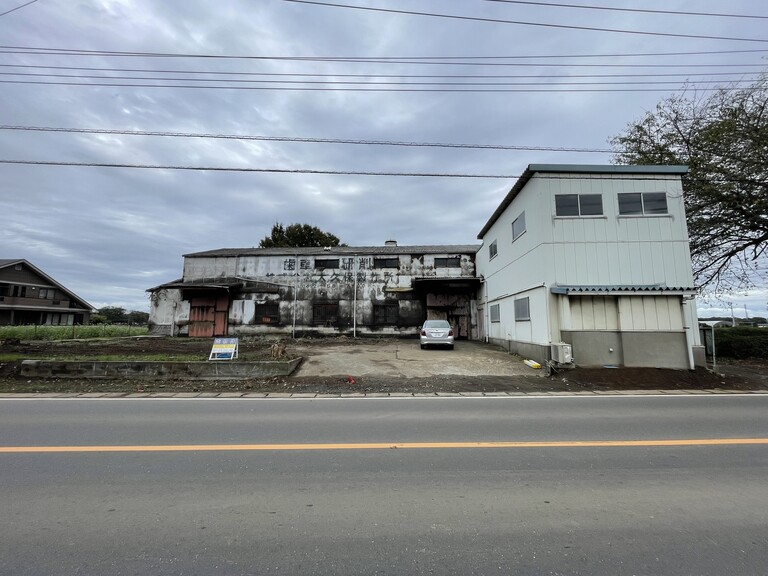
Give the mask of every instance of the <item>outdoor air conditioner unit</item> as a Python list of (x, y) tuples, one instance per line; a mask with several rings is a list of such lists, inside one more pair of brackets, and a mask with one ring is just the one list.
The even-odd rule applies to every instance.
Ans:
[(551, 346), (551, 356), (553, 361), (562, 364), (569, 364), (573, 362), (572, 351), (572, 345), (565, 343), (553, 343)]

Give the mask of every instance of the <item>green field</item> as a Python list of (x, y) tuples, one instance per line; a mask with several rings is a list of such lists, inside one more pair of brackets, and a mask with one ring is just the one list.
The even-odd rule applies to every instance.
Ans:
[(87, 339), (132, 336), (146, 335), (148, 331), (148, 326), (112, 325), (102, 324), (98, 325), (58, 326), (0, 326), (0, 339), (39, 340), (50, 340)]

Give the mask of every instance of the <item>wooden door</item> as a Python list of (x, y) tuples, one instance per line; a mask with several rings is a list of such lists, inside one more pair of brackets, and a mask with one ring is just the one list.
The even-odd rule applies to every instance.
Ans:
[(200, 297), (193, 297), (190, 301), (190, 312), (189, 337), (210, 338), (214, 336), (214, 326), (216, 315), (216, 302), (214, 298)]

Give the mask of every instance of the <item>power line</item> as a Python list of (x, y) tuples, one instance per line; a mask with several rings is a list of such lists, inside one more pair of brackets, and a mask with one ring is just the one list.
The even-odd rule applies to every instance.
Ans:
[(417, 63), (424, 64), (434, 62), (450, 64), (463, 64), (462, 60), (481, 61), (584, 58), (622, 58), (713, 55), (762, 53), (767, 53), (768, 49), (713, 50), (701, 51), (648, 52), (642, 53), (615, 53), (524, 55), (466, 56), (311, 56), (270, 56), (202, 54), (198, 53), (163, 53), (153, 52), (94, 50), (22, 46), (0, 45), (0, 53), (13, 54), (85, 56), (168, 58), (190, 58), (236, 60), (258, 60), (321, 62), (384, 63)]
[[(479, 57), (475, 58), (468, 57), (474, 61), (457, 61), (451, 58), (428, 58), (421, 60), (413, 59), (371, 58), (318, 58), (314, 59), (306, 57), (266, 57), (262, 59), (286, 61), (336, 63), (373, 64), (396, 64), (438, 66), (471, 66), (494, 67), (554, 67), (561, 68), (565, 67), (608, 68), (750, 68), (763, 68), (765, 64), (621, 64), (599, 63), (592, 64), (580, 63), (513, 62), (483, 61), (477, 61)], [(209, 56), (202, 56), (134, 54), (124, 54), (106, 53), (102, 54), (61, 52), (52, 53), (17, 51), (3, 51), (0, 46), (0, 54), (64, 55), (69, 56), (98, 56), (163, 57), (182, 57), (205, 58)], [(498, 60), (491, 57), (486, 58), (493, 60)]]
[(11, 164), (49, 166), (118, 168), (199, 171), (230, 172), (298, 174), (371, 176), (398, 176), (421, 177), (468, 178), (513, 179), (518, 177), (511, 175), (494, 175), (447, 173), (422, 173), (388, 172), (350, 171), (322, 170), (295, 169), (251, 168), (186, 166), (176, 165), (148, 165), (113, 163), (91, 163), (48, 161), (14, 160), (0, 159), (0, 164)]
[[(237, 79), (225, 79), (227, 82), (241, 84), (288, 84), (344, 86), (356, 85), (373, 86), (510, 86), (564, 86), (601, 85), (679, 85), (681, 81), (665, 80), (584, 81), (566, 82), (489, 82), (421, 81), (417, 82), (405, 81), (387, 81), (369, 80), (365, 81), (337, 80), (287, 80), (283, 79), (271, 80)], [(0, 72), (0, 76), (44, 77), (57, 78), (120, 80), (137, 80), (203, 82), (219, 82), (223, 79), (210, 78), (168, 77), (146, 76), (116, 76), (92, 75)], [(703, 84), (719, 84), (723, 80), (700, 80), (695, 83), (687, 81), (686, 85), (695, 88)], [(743, 78), (738, 80), (732, 80), (733, 85), (749, 82), (754, 82), (758, 78)]]
[[(28, 80), (0, 80), (0, 84), (45, 85), (52, 86), (118, 87), (149, 88), (211, 89), (265, 91), (342, 92), (409, 92), (472, 93), (565, 93), (598, 92), (669, 92), (668, 88), (598, 88), (534, 89), (528, 88), (518, 89), (496, 88), (468, 88), (464, 89), (454, 88), (364, 88), (342, 87), (337, 88), (304, 86), (248, 86), (161, 84), (89, 82), (55, 82)], [(723, 87), (696, 87), (697, 92), (721, 91)], [(684, 90), (684, 84), (679, 87)]]
[(337, 139), (319, 138), (221, 134), (189, 133), (151, 131), (72, 128), (22, 126), (0, 125), (0, 130), (51, 132), (145, 136), (221, 139), (310, 143), (320, 143), (393, 146), (480, 149), (531, 151), (545, 151), (591, 153), (611, 153), (611, 149), (557, 147), (500, 145), (482, 144), (419, 142)]
[[(0, 164), (19, 165), (30, 165), (64, 167), (128, 168), (133, 169), (146, 169), (192, 171), (295, 174), (370, 176), (415, 177), (458, 178), (499, 179), (517, 180), (523, 175), (444, 173), (388, 172), (327, 170), (293, 169), (220, 167), (187, 166), (181, 165), (150, 165), (115, 163), (74, 162), (20, 160), (0, 159)], [(579, 179), (598, 180), (620, 180), (627, 179), (625, 175), (598, 174), (592, 175), (585, 174), (579, 175)], [(545, 174), (536, 174), (537, 179), (546, 179), (555, 180), (574, 179), (569, 175)], [(659, 180), (659, 177), (631, 174), (632, 180)], [(744, 179), (725, 179), (724, 182), (752, 182)]]
[(519, 25), (562, 29), (630, 34), (638, 35), (672, 37), (680, 38), (717, 40), (767, 43), (768, 39), (746, 38), (687, 34), (666, 32), (655, 32), (634, 30), (605, 28), (525, 21), (509, 20), (464, 16), (425, 12), (420, 12), (360, 6), (325, 2), (320, 2), (313, 0), (282, 0), (288, 2), (328, 7), (353, 9), (386, 13), (435, 17), (439, 18)]
[(117, 68), (31, 65), (13, 64), (0, 64), (0, 68), (45, 69), (81, 71), (153, 73), (189, 74), (235, 76), (282, 77), (317, 77), (340, 78), (470, 78), (493, 79), (536, 78), (604, 78), (637, 77), (645, 78), (652, 77), (680, 77), (685, 78), (693, 76), (727, 76), (742, 75), (746, 72), (678, 72), (645, 74), (645, 73), (599, 74), (531, 74), (527, 75), (479, 74), (376, 74), (324, 73), (305, 73), (247, 72), (155, 69), (137, 68)]
[(39, 0), (32, 0), (28, 2), (26, 2), (26, 3), (4, 12), (0, 13), (0, 17), (4, 16), (10, 13), (25, 7), (38, 1)]
[(579, 5), (534, 1), (515, 0), (485, 0), (485, 1), (510, 4), (518, 4), (539, 6), (546, 7), (560, 7), (580, 9), (627, 12), (636, 13), (642, 13), (691, 16), (718, 17), (754, 19), (768, 19), (768, 16), (719, 13), (675, 11), (663, 10), (644, 9), (622, 8), (601, 6)]

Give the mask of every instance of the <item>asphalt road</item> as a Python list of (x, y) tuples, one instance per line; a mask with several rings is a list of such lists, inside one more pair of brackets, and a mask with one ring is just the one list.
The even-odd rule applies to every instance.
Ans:
[(766, 574), (768, 553), (768, 395), (623, 397), (192, 400), (0, 400), (0, 575), (49, 575), (434, 574), (733, 575)]

